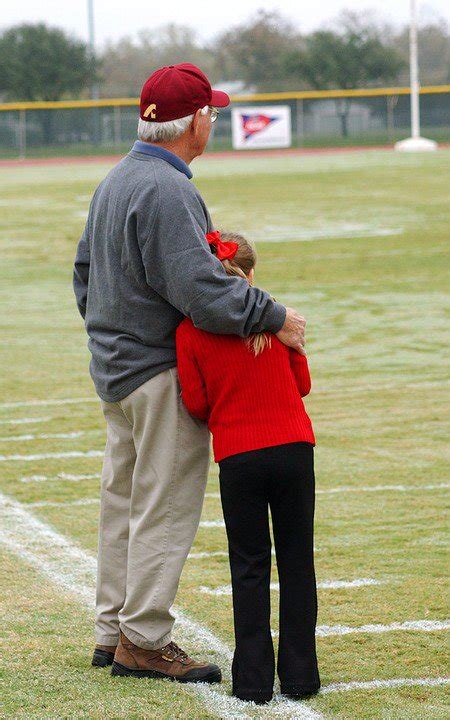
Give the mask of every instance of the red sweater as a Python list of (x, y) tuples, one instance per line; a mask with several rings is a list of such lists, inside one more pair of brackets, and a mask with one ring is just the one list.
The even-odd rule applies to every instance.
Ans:
[(273, 334), (271, 347), (266, 347), (258, 357), (246, 345), (242, 338), (232, 335), (216, 335), (195, 328), (190, 319), (185, 319), (178, 328), (176, 337), (178, 370), (184, 405), (194, 417), (206, 421), (213, 436), (214, 457), (216, 462), (234, 454), (287, 443), (302, 441), (314, 444), (315, 440), (311, 422), (305, 410), (302, 397), (309, 393), (311, 385), (307, 359), (283, 344)]

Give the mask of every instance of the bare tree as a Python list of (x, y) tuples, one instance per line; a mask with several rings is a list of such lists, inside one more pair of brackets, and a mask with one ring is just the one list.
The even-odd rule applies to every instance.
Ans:
[(301, 38), (298, 32), (290, 22), (277, 12), (268, 12), (260, 10), (249, 22), (238, 25), (218, 36), (215, 41), (216, 59), (217, 68), (221, 71), (223, 79), (232, 80), (240, 79), (245, 81), (248, 85), (254, 85), (260, 90), (282, 89), (286, 84), (286, 77), (283, 71), (283, 58), (293, 44), (298, 44)]
[(103, 74), (103, 80), (101, 92), (104, 97), (132, 97), (138, 95), (145, 80), (154, 70), (161, 66), (183, 62), (191, 62), (201, 66), (207, 73), (214, 69), (214, 62), (209, 51), (199, 44), (195, 31), (184, 25), (170, 24), (161, 27), (141, 30), (135, 38), (125, 38), (115, 43), (109, 43), (102, 54)]

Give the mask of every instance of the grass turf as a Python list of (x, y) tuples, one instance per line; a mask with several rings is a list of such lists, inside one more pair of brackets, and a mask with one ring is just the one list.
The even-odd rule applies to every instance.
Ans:
[[(316, 533), (318, 580), (374, 578), (382, 584), (362, 588), (320, 591), (320, 625), (357, 625), (446, 618), (444, 489), (363, 493), (356, 488), (390, 484), (416, 488), (447, 483), (445, 435), (449, 306), (446, 281), (449, 210), (449, 152), (420, 156), (370, 152), (333, 156), (199, 160), (194, 165), (195, 178), (218, 227), (242, 230), (258, 241), (257, 281), (282, 301), (301, 310), (308, 320), (308, 350), (314, 386), (307, 405), (317, 433), (317, 482), (319, 490), (353, 487), (355, 492), (318, 494)], [(109, 167), (103, 164), (4, 169), (0, 181), (3, 222), (0, 229), (1, 269), (3, 402), (94, 396), (87, 370), (88, 359), (84, 331), (71, 294), (71, 265), (92, 191)], [(8, 555), (3, 562), (5, 614), (5, 717), (213, 718), (192, 693), (163, 682), (113, 682), (107, 673), (89, 670), (91, 618), (71, 596), (41, 580), (37, 572)], [(413, 677), (437, 677), (445, 674), (444, 633), (391, 632), (318, 638), (322, 683)], [(96, 403), (67, 405), (0, 406), (0, 456), (103, 449), (104, 423)], [(1, 491), (21, 502), (67, 502), (98, 497), (98, 479), (68, 480), (57, 474), (98, 474), (102, 458), (22, 460), (1, 459)], [(332, 718), (437, 719), (447, 717), (446, 688), (412, 687), (321, 695), (310, 706)], [(199, 585), (216, 587), (230, 582), (226, 556), (187, 560), (177, 603), (226, 643), (232, 644), (231, 597), (200, 594)], [(34, 506), (34, 514), (94, 554), (98, 505)], [(195, 552), (226, 550), (224, 529), (200, 527), (195, 543)], [(203, 520), (221, 519), (220, 501), (214, 496), (205, 501)], [(8, 439), (15, 436), (83, 431), (77, 438)], [(207, 492), (217, 493), (217, 471), (213, 465)], [(273, 626), (277, 628), (277, 592), (273, 593)], [(39, 475), (47, 479), (22, 483), (21, 478)], [(28, 417), (25, 424), (8, 423)]]

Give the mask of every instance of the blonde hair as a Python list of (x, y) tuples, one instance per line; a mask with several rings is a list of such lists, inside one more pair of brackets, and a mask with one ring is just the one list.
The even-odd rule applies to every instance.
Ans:
[[(233, 232), (221, 231), (221, 241), (226, 242), (231, 241), (237, 243), (238, 249), (235, 255), (232, 259), (225, 259), (221, 261), (228, 275), (237, 276), (241, 277), (248, 281), (251, 270), (255, 268), (257, 257), (256, 250), (253, 244), (241, 235)], [(262, 353), (266, 347), (271, 347), (271, 335), (261, 332), (252, 334), (246, 339), (246, 343), (256, 356)]]

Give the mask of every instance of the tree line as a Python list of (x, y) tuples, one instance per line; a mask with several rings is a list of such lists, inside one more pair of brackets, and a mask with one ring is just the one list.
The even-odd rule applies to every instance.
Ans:
[[(97, 86), (101, 97), (134, 97), (138, 95), (143, 82), (152, 70), (163, 65), (187, 61), (201, 66), (214, 83), (239, 82), (242, 88), (258, 92), (339, 88), (346, 89), (408, 83), (408, 29), (381, 24), (366, 14), (344, 11), (335, 22), (311, 33), (301, 33), (289, 19), (276, 12), (258, 11), (251, 19), (221, 33), (210, 42), (201, 42), (193, 29), (186, 25), (172, 24), (139, 32), (135, 37), (108, 43), (94, 59), (83, 41), (74, 39), (62, 30), (42, 24), (21, 24), (0, 32), (0, 97), (3, 101), (26, 100), (57, 100), (63, 98), (87, 97), (92, 86)], [(450, 33), (445, 21), (433, 21), (419, 28), (419, 47), (422, 85), (450, 83)]]

